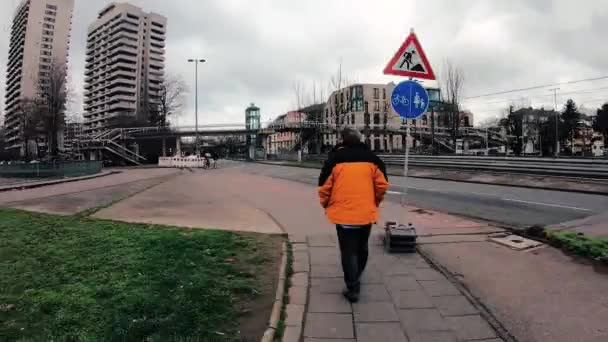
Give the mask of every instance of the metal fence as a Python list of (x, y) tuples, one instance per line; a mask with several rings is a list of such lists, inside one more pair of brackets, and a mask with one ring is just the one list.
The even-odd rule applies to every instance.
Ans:
[(37, 163), (23, 163), (7, 165), (0, 165), (0, 177), (34, 178), (57, 178), (82, 176), (95, 174), (101, 172), (102, 168), (102, 161), (71, 161), (69, 162)]
[[(442, 156), (410, 155), (409, 165), (413, 167), (454, 170), (482, 171), (521, 174), (529, 174), (583, 178), (591, 178), (608, 179), (608, 159), (559, 158), (538, 158), (498, 157), (458, 156)], [(379, 156), (388, 166), (404, 166), (404, 155), (379, 154)], [(308, 155), (305, 160), (316, 162), (325, 160), (328, 156), (322, 155)]]

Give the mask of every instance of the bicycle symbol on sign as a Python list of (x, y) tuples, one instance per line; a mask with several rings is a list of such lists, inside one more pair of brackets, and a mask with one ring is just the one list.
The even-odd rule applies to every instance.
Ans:
[(392, 102), (394, 106), (398, 106), (400, 104), (404, 106), (409, 106), (409, 99), (402, 95), (395, 94), (392, 98)]

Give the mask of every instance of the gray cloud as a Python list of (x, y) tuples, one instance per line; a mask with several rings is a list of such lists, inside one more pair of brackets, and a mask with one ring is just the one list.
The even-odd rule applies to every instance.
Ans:
[[(361, 82), (399, 82), (399, 78), (382, 75), (382, 69), (408, 33), (410, 27), (415, 27), (436, 72), (440, 76), (444, 59), (451, 59), (464, 69), (466, 78), (466, 95), (473, 95), (509, 89), (590, 77), (608, 75), (608, 50), (604, 43), (608, 18), (608, 3), (601, 0), (586, 1), (584, 7), (568, 0), (466, 1), (429, 0), (425, 1), (388, 0), (379, 2), (336, 0), (283, 1), (273, 0), (247, 1), (241, 0), (207, 1), (181, 0), (136, 0), (131, 3), (168, 16), (167, 57), (167, 72), (182, 76), (192, 89), (179, 124), (193, 123), (194, 67), (185, 60), (194, 56), (208, 60), (199, 71), (200, 117), (202, 122), (243, 122), (244, 108), (251, 102), (256, 102), (262, 109), (263, 118), (274, 117), (292, 108), (295, 101), (291, 85), (297, 80), (309, 89), (314, 81), (318, 87), (326, 87), (341, 59), (347, 78)], [(71, 109), (79, 113), (82, 109), (83, 68), (87, 26), (94, 20), (98, 11), (110, 1), (106, 0), (81, 0), (76, 3), (70, 57), (70, 76), (75, 94)], [(467, 101), (468, 106), (481, 117), (496, 114), (511, 99), (525, 96), (535, 105), (553, 102), (546, 90), (542, 90)], [(19, 0), (3, 0), (5, 9), (0, 16), (0, 48), (0, 65), (6, 65), (11, 15)], [(608, 90), (573, 97), (583, 102), (589, 101), (589, 106), (597, 105), (602, 97), (608, 98)], [(608, 87), (608, 80), (563, 87), (564, 91)], [(4, 83), (4, 66), (0, 71), (0, 82)], [(2, 100), (4, 89), (2, 85), (0, 92)]]

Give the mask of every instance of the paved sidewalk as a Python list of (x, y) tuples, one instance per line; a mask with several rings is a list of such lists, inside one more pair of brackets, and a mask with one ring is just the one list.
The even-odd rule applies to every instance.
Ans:
[[(447, 278), (432, 268), (419, 254), (386, 254), (382, 246), (381, 235), (377, 229), (370, 239), (370, 260), (362, 279), (362, 289), (359, 303), (351, 304), (342, 297), (341, 292), (344, 286), (335, 235), (316, 235), (305, 238), (290, 235), (294, 251), (294, 276), (287, 313), (287, 327), (284, 338), (285, 342), (300, 341), (301, 333), (305, 342), (365, 342), (380, 341), (385, 342), (430, 341), (437, 342), (476, 341), (495, 342), (502, 341), (474, 307)], [(304, 310), (304, 321), (298, 320)], [(306, 287), (309, 291), (306, 298)]]

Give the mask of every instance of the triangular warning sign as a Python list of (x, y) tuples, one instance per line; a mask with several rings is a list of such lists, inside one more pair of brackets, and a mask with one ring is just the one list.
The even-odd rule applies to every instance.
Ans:
[(388, 64), (384, 70), (384, 74), (388, 74), (418, 78), (433, 80), (436, 80), (435, 75), (417, 38), (414, 32), (411, 33)]

